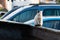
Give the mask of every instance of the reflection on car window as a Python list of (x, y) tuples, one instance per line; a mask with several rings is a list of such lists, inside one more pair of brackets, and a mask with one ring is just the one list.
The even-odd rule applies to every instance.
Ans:
[(43, 24), (44, 28), (45, 27), (56, 29), (59, 29), (60, 31), (60, 21), (56, 21), (52, 20), (54, 21), (45, 21)]
[(60, 9), (45, 9), (43, 12), (43, 16), (60, 16)]
[(16, 16), (13, 20), (13, 21), (20, 22), (25, 22), (34, 18), (37, 13), (37, 10), (28, 10), (30, 11), (26, 11), (20, 14), (19, 12), (19, 15)]

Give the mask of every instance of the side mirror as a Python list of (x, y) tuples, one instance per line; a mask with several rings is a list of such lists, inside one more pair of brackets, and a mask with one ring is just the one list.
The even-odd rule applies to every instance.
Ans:
[(2, 16), (6, 13), (1, 13), (0, 16)]

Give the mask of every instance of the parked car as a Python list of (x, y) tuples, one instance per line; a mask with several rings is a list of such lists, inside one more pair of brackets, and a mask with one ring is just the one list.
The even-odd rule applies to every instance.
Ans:
[[(51, 17), (52, 19), (57, 18), (55, 20), (59, 18), (60, 20), (60, 5), (28, 5), (30, 6), (25, 6), (20, 8), (9, 14), (7, 13), (9, 15), (5, 15), (7, 16), (0, 18), (2, 19), (8, 21), (6, 20), (19, 22), (26, 24), (28, 24), (34, 26), (34, 18), (38, 11), (43, 11), (42, 15), (43, 13), (43, 22), (46, 20), (49, 20)], [(43, 24), (43, 25), (44, 25), (45, 24)]]

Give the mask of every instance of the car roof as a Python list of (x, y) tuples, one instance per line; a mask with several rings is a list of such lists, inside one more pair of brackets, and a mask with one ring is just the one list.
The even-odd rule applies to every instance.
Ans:
[(60, 6), (60, 5), (38, 5), (41, 6)]

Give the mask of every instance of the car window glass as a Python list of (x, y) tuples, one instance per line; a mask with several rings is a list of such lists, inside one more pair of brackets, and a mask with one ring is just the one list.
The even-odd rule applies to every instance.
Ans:
[(37, 10), (30, 10), (26, 11), (20, 14), (20, 12), (18, 16), (17, 14), (14, 19), (13, 17), (13, 21), (20, 22), (25, 22), (34, 18), (37, 13)]
[(43, 16), (60, 16), (60, 9), (45, 9), (43, 12)]
[(60, 21), (56, 21), (52, 20), (54, 21), (47, 21), (43, 22), (43, 26), (46, 27), (55, 29), (59, 29), (60, 31)]

